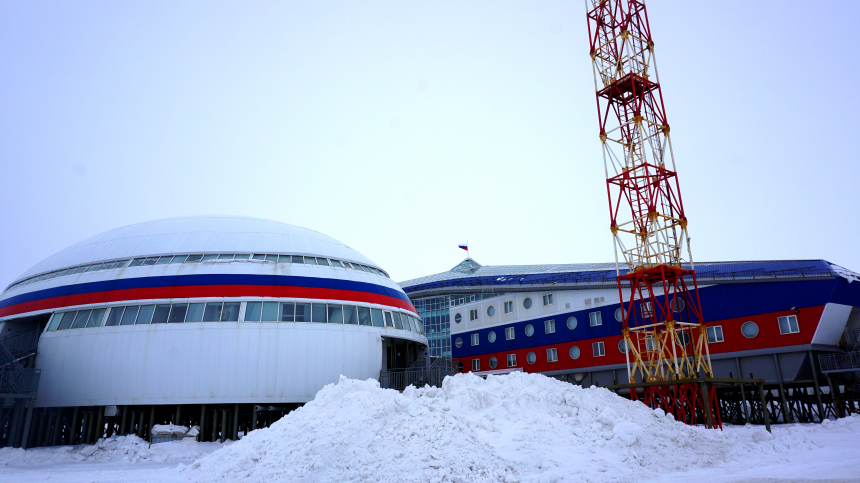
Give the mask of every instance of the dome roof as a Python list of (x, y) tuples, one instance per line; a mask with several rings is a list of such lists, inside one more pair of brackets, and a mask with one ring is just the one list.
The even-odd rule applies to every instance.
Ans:
[(83, 264), (107, 260), (167, 254), (198, 253), (285, 253), (301, 255), (312, 255), (347, 260), (377, 266), (373, 262), (340, 241), (312, 230), (280, 222), (256, 218), (221, 216), (195, 216), (157, 220), (129, 225), (110, 230), (72, 245), (38, 263), (18, 278), (18, 280), (42, 273)]

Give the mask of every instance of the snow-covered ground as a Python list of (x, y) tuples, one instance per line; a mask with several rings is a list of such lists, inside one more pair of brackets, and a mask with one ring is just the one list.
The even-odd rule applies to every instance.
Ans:
[(149, 445), (135, 437), (112, 438), (97, 445), (24, 450), (0, 449), (0, 482), (34, 481), (93, 482), (120, 481), (124, 483), (155, 481), (162, 483), (195, 481), (302, 482), (404, 481), (437, 482), (621, 482), (860, 481), (860, 416), (814, 425), (777, 425), (769, 435), (760, 426), (728, 427), (722, 432), (682, 425), (666, 415), (598, 388), (585, 389), (538, 375), (516, 373), (482, 379), (469, 374), (448, 378), (442, 388), (407, 389), (404, 393), (380, 389), (375, 381), (342, 380), (321, 390), (313, 401), (274, 424), (271, 428), (254, 431), (239, 442), (224, 444), (183, 441)]

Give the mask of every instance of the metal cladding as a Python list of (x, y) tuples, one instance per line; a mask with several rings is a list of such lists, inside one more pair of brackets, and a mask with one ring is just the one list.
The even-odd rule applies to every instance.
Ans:
[[(421, 348), (427, 344), (419, 318), (405, 293), (375, 263), (341, 242), (312, 230), (272, 221), (247, 218), (210, 216), (160, 220), (118, 228), (77, 243), (42, 261), (9, 286), (0, 298), (0, 325), (46, 324), (39, 341), (36, 367), (41, 370), (36, 407), (192, 404), (275, 404), (308, 402), (323, 385), (337, 381), (341, 375), (359, 379), (376, 378), (386, 367), (386, 348), (395, 342)], [(411, 364), (412, 355), (397, 364)]]
[[(687, 231), (687, 224), (672, 152), (669, 127), (654, 55), (654, 46), (644, 3), (637, 0), (603, 0), (594, 2), (587, 14), (591, 57), (593, 62), (600, 138), (602, 144), (611, 221), (610, 226), (614, 239), (619, 290), (622, 302), (624, 336), (629, 346), (628, 374), (630, 382), (634, 382), (638, 373), (643, 382), (694, 377), (700, 373), (712, 375), (706, 334)], [(686, 322), (679, 322), (673, 314), (680, 305), (688, 315)], [(648, 320), (643, 324), (633, 324), (637, 310)], [(622, 265), (628, 272), (621, 274)]]

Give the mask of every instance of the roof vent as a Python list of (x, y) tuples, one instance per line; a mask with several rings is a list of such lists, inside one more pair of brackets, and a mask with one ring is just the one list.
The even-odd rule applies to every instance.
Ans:
[(481, 265), (472, 259), (470, 258), (466, 258), (456, 266), (450, 270), (454, 272), (471, 273), (476, 271), (481, 268)]

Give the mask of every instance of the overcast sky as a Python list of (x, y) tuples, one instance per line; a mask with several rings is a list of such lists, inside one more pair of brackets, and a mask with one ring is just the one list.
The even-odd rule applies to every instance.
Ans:
[[(1, 0), (0, 5), (0, 193), (0, 283), (4, 287), (32, 265), (70, 244), (115, 227), (158, 218), (200, 214), (225, 214), (269, 218), (321, 231), (362, 252), (400, 281), (451, 269), (465, 256), (456, 246), (468, 240), (473, 258), (489, 265), (613, 261), (613, 254), (583, 2), (355, 2), (28, 2)], [(860, 2), (740, 1), (705, 2), (649, 0), (647, 4), (695, 259), (699, 261), (822, 258), (860, 272), (857, 141), (860, 136), (860, 102), (851, 87), (858, 76)]]

